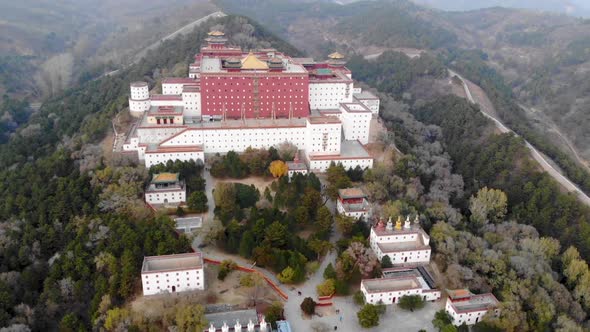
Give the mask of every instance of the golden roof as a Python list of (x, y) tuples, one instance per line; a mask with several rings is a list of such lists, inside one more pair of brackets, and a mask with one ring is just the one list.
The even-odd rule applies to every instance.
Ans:
[(328, 55), (328, 58), (333, 59), (343, 59), (344, 57), (344, 55), (343, 55), (338, 52), (335, 52)]
[(225, 35), (224, 32), (223, 32), (216, 30), (214, 31), (212, 31), (207, 34), (210, 36), (223, 36)]
[(156, 183), (169, 182), (174, 182), (178, 181), (179, 175), (179, 173), (169, 173), (168, 172), (164, 173), (154, 174), (153, 177), (152, 182)]
[(268, 67), (267, 63), (260, 60), (251, 52), (245, 57), (245, 58), (241, 60), (242, 64), (242, 69), (249, 69), (253, 70), (268, 69)]

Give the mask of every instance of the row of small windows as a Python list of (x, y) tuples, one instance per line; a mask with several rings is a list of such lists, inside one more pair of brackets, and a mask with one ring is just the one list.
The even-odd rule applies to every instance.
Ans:
[[(231, 101), (215, 102), (211, 102), (207, 101), (205, 105), (211, 105), (209, 104), (216, 105), (224, 105), (222, 104), (229, 105), (237, 104), (239, 105), (243, 104), (244, 105), (252, 105), (252, 102), (243, 102), (237, 101), (235, 102)], [(279, 101), (275, 102), (266, 101), (268, 102), (259, 102), (260, 106), (266, 103), (266, 105), (270, 105), (274, 104), (278, 105), (282, 103), (283, 105), (290, 104), (294, 105), (299, 104), (304, 104), (304, 102), (293, 101), (287, 102), (283, 102)]]
[[(199, 280), (200, 278), (200, 276), (198, 276), (197, 275), (196, 280)], [(159, 280), (155, 280), (157, 281), (155, 282), (159, 284), (160, 281)], [(187, 281), (190, 281), (190, 278), (186, 278)], [(149, 281), (146, 280), (146, 284), (149, 284)], [(167, 278), (166, 283), (169, 283), (169, 281)], [(179, 278), (177, 278), (176, 281), (179, 282)]]
[[(286, 79), (293, 80), (291, 79), (300, 80), (304, 80), (304, 77), (295, 77), (293, 76), (283, 77), (277, 76), (279, 77), (273, 77), (273, 79), (284, 80), (288, 80)], [(214, 79), (219, 79), (228, 80), (226, 79), (232, 80), (235, 78), (231, 76), (227, 77), (208, 77), (211, 79), (216, 78)], [(263, 79), (267, 80), (270, 78), (267, 76), (265, 77), (261, 77), (257, 79), (261, 80)], [(245, 77), (235, 77), (236, 81), (237, 79), (241, 79), (243, 80), (247, 78)], [(248, 79), (253, 79), (251, 78), (250, 78)]]
[[(249, 94), (245, 96), (247, 97), (251, 97), (253, 92), (253, 90), (234, 90), (230, 89), (229, 91), (226, 89), (222, 91), (223, 90), (218, 90), (212, 89), (210, 92), (207, 88), (204, 93), (218, 93), (216, 92), (223, 93), (247, 93)], [(284, 92), (294, 93), (292, 92), (299, 93), (303, 93), (304, 91), (303, 90), (295, 89), (290, 89), (287, 91), (287, 89), (271, 89), (273, 90), (265, 89), (259, 89), (258, 93), (262, 93), (266, 92), (267, 93), (279, 93), (281, 92), (286, 93)], [(286, 97), (304, 97), (304, 95), (286, 95)], [(218, 97), (220, 98), (227, 98), (226, 94), (223, 96)], [(206, 98), (210, 96), (209, 94), (205, 94), (204, 97)], [(215, 98), (215, 95), (213, 95), (212, 98)]]
[[(411, 240), (413, 240), (417, 239), (417, 235), (415, 234), (411, 234), (413, 235), (407, 235), (410, 237), (407, 239)], [(400, 240), (400, 239), (404, 240), (408, 237), (406, 236), (404, 236), (400, 238), (399, 236), (394, 236), (396, 237), (393, 237), (393, 240)], [(383, 241), (385, 240), (384, 237), (378, 237), (378, 241)], [(387, 240), (391, 240), (392, 238), (392, 237), (387, 237)]]
[[(175, 286), (179, 288), (181, 287), (180, 284), (178, 284)], [(157, 286), (157, 289), (160, 290), (161, 290), (160, 286)], [(189, 285), (188, 283), (186, 287), (191, 287), (190, 283)], [(150, 287), (146, 287), (146, 290), (150, 290)], [(197, 283), (197, 286), (200, 286), (200, 283)], [(172, 286), (168, 285), (167, 288), (169, 288)]]
[[(228, 84), (229, 83), (215, 83), (211, 82), (211, 85), (214, 86), (227, 86)], [(288, 85), (290, 86), (304, 85), (304, 83), (300, 83), (294, 82), (296, 83), (289, 83)], [(269, 86), (267, 85), (275, 86), (275, 83), (268, 84), (260, 83), (259, 82), (258, 86)], [(280, 84), (276, 84), (279, 85), (287, 85), (287, 84), (288, 83), (284, 83)], [(248, 83), (247, 85), (252, 87), (252, 83)], [(236, 83), (235, 85), (239, 87), (240, 83)], [(234, 85), (233, 83), (231, 83), (228, 85), (232, 86)], [(206, 81), (206, 85), (209, 85), (208, 81), (207, 83)], [(241, 85), (245, 85), (247, 84), (243, 84)]]
[[(150, 275), (146, 274), (145, 276), (144, 274), (145, 279), (149, 279)], [(191, 271), (185, 271), (185, 275), (189, 275)], [(155, 277), (158, 278), (160, 277), (160, 274), (155, 274)], [(178, 276), (179, 276), (181, 272), (176, 272), (175, 275)], [(169, 273), (166, 273), (165, 276), (168, 277), (169, 277)], [(198, 275), (198, 271), (194, 271), (197, 272)], [(198, 280), (198, 277), (197, 278)]]

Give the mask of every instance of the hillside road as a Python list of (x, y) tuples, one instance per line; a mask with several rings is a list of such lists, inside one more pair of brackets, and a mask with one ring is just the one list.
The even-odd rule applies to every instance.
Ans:
[[(570, 192), (575, 193), (579, 200), (588, 206), (590, 206), (590, 197), (583, 192), (580, 188), (565, 176), (557, 169), (551, 165), (548, 161), (535, 147), (525, 140), (525, 145), (530, 150), (531, 155), (550, 176), (551, 176), (566, 189)], [(497, 128), (503, 133), (511, 133), (518, 137), (521, 136), (506, 126), (498, 119), (484, 110), (484, 108), (479, 108), (484, 116), (493, 121)], [(451, 77), (455, 76), (461, 80), (466, 95), (469, 101), (477, 105), (478, 101), (474, 99), (466, 80), (459, 74), (449, 69), (449, 74)]]

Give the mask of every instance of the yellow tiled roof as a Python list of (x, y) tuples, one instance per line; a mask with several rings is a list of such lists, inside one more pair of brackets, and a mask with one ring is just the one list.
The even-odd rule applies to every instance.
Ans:
[(268, 67), (267, 63), (260, 60), (252, 53), (249, 53), (245, 58), (241, 60), (242, 64), (242, 69), (250, 69), (254, 70), (261, 69), (268, 69)]
[(343, 55), (338, 52), (334, 52), (327, 56), (331, 59), (343, 59), (344, 57)]
[(222, 36), (226, 35), (222, 32), (217, 30), (213, 31), (212, 31), (207, 34), (210, 36)]
[(157, 174), (154, 174), (153, 177), (152, 182), (173, 182), (178, 181), (179, 174), (177, 173), (161, 173)]

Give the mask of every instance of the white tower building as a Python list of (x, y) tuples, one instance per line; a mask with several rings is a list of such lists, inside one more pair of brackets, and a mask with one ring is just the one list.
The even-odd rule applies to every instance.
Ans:
[(133, 82), (130, 86), (131, 94), (129, 100), (129, 108), (131, 115), (137, 117), (142, 117), (143, 113), (149, 110), (151, 103), (150, 99), (148, 83), (146, 82)]

